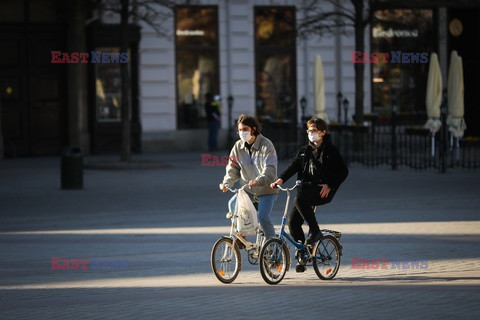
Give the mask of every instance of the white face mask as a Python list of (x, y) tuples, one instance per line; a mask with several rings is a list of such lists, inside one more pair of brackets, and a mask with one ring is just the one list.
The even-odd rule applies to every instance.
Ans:
[(320, 138), (318, 134), (319, 133), (308, 133), (308, 137), (309, 141), (313, 143), (319, 141), (320, 139)]
[(252, 137), (249, 131), (240, 131), (239, 134), (240, 139), (244, 142), (247, 142), (251, 140), (252, 138)]

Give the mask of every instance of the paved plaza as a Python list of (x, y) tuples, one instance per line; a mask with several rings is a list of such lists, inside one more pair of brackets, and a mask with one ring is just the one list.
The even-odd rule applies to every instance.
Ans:
[[(242, 271), (234, 283), (225, 286), (216, 279), (210, 268), (210, 251), (215, 241), (229, 231), (229, 221), (225, 217), (229, 196), (217, 190), (226, 168), (219, 166), (202, 166), (201, 152), (157, 155), (134, 155), (134, 163), (128, 166), (118, 164), (115, 157), (89, 156), (85, 158), (84, 185), (83, 190), (60, 190), (60, 158), (25, 158), (0, 160), (0, 319), (90, 318), (95, 319), (368, 319), (376, 318), (401, 319), (479, 319), (480, 310), (480, 171), (450, 170), (444, 175), (434, 171), (415, 171), (404, 168), (394, 171), (388, 168), (367, 168), (352, 164), (349, 176), (332, 203), (316, 210), (321, 227), (341, 231), (344, 250), (341, 267), (335, 280), (321, 281), (310, 266), (305, 273), (296, 273), (292, 267), (281, 283), (275, 286), (267, 285), (262, 279), (257, 265), (250, 265), (242, 250)], [(275, 225), (280, 224), (286, 195), (280, 194), (271, 217)], [(288, 165), (287, 161), (280, 161), (280, 171)], [(373, 263), (375, 259), (382, 260), (384, 268)], [(68, 270), (62, 259), (68, 260)]]

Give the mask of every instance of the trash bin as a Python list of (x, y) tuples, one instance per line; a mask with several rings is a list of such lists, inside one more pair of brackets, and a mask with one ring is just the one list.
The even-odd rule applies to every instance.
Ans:
[(80, 148), (73, 145), (69, 145), (63, 150), (61, 158), (61, 189), (83, 189), (83, 155)]

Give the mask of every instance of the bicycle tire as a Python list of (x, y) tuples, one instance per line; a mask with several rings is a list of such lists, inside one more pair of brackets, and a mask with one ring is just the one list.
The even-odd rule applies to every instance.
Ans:
[(313, 253), (314, 253), (313, 264), (314, 269), (318, 277), (323, 280), (332, 280), (336, 275), (339, 269), (341, 261), (341, 254), (340, 245), (337, 239), (334, 236), (328, 235), (324, 237), (315, 245)]
[(285, 275), (288, 268), (289, 261), (288, 260), (289, 255), (286, 251), (287, 246), (279, 239), (269, 239), (262, 247), (259, 258), (260, 270), (262, 277), (266, 283), (271, 285), (275, 285), (281, 282)]
[(231, 283), (236, 279), (241, 269), (242, 263), (241, 257), (240, 250), (236, 244), (233, 248), (233, 242), (231, 238), (226, 237), (222, 237), (216, 241), (212, 249), (211, 254), (211, 264), (212, 270), (216, 277), (219, 281), (226, 284)]

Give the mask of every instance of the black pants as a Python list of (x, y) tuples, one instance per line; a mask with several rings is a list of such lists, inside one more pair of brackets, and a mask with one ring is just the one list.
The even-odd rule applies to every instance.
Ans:
[(310, 229), (309, 233), (315, 234), (321, 231), (320, 230), (312, 207), (329, 203), (332, 199), (335, 193), (332, 189), (327, 198), (320, 198), (320, 190), (323, 188), (319, 186), (314, 186), (307, 189), (300, 189), (297, 194), (294, 200), (294, 206), (292, 209), (288, 223), (291, 236), (293, 237), (295, 241), (300, 241), (305, 243), (305, 236), (303, 232), (302, 225), (304, 221), (307, 223)]

